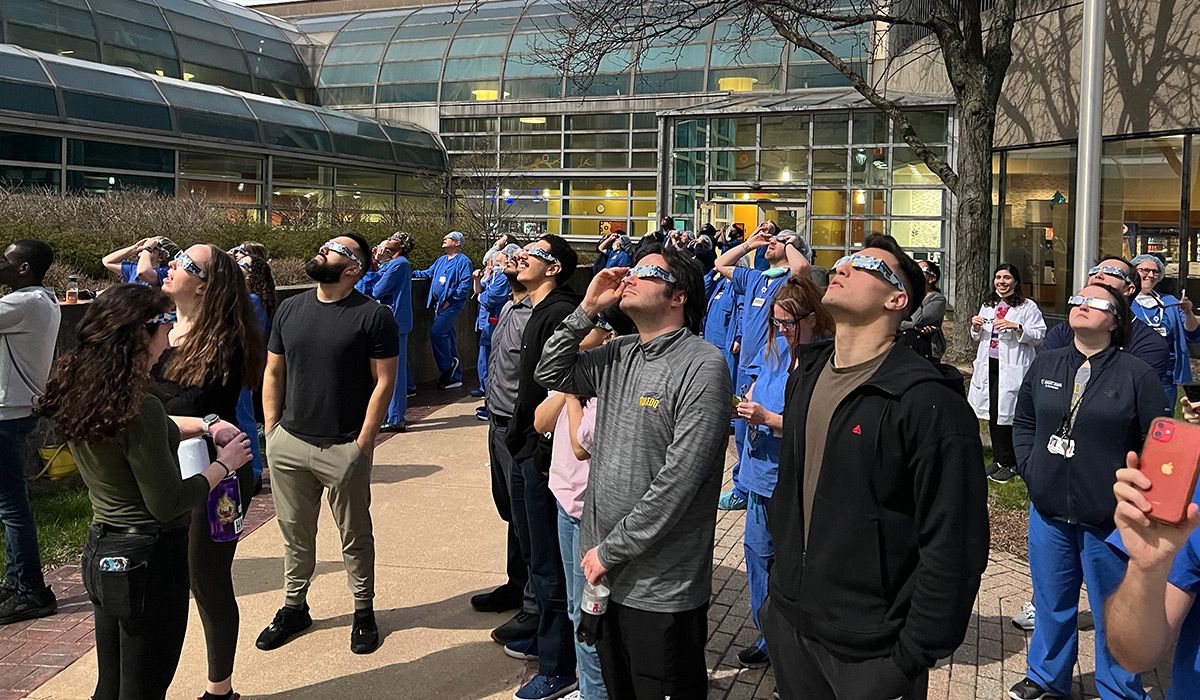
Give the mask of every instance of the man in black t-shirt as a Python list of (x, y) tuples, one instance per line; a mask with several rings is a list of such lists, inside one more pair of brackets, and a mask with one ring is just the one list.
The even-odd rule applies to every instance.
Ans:
[(285, 544), (285, 604), (258, 638), (256, 646), (264, 650), (276, 649), (313, 624), (305, 598), (316, 563), (315, 549), (320, 495), (328, 488), (328, 501), (341, 535), (344, 561), (356, 605), (350, 645), (353, 653), (371, 653), (379, 646), (379, 635), (373, 613), (375, 551), (370, 510), (370, 481), (374, 444), (392, 394), (399, 349), (399, 329), (389, 309), (353, 289), (371, 264), (370, 245), (357, 233), (347, 233), (327, 242), (306, 265), (306, 273), (319, 284), (315, 290), (289, 299), (276, 310), (262, 392), (273, 498)]

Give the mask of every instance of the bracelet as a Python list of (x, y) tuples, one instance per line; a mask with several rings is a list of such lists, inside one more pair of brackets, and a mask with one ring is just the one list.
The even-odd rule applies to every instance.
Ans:
[(215, 459), (213, 463), (221, 466), (225, 471), (225, 476), (222, 478), (225, 478), (232, 474), (233, 472), (224, 462), (219, 459)]

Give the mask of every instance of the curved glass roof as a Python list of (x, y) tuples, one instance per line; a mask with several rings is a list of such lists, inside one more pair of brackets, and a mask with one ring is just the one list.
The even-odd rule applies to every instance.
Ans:
[(156, 132), (196, 140), (212, 140), (228, 146), (240, 144), (334, 156), (364, 159), (426, 170), (446, 170), (446, 155), (440, 140), (431, 133), (412, 124), (387, 123), (319, 107), (112, 66), (0, 44), (0, 113), (9, 112), (24, 117), (86, 124), (143, 132)]
[[(533, 58), (547, 40), (541, 33), (572, 21), (554, 0), (488, 0), (467, 11), (454, 4), (299, 19), (298, 28), (329, 44), (319, 70), (317, 85), (323, 105), (341, 105), (541, 99), (569, 96), (615, 96), (646, 94), (770, 91), (846, 84), (820, 57), (788, 46), (765, 24), (746, 37), (742, 24), (725, 21), (650, 47), (618, 47), (604, 58), (598, 75), (586, 85), (562, 79), (556, 68), (537, 64)], [(840, 32), (822, 38), (842, 55), (864, 61), (870, 56), (859, 32)]]
[(304, 102), (314, 102), (312, 78), (296, 48), (312, 42), (291, 23), (223, 0), (4, 0), (0, 5), (0, 24), (3, 42), (46, 53), (134, 69), (163, 76)]

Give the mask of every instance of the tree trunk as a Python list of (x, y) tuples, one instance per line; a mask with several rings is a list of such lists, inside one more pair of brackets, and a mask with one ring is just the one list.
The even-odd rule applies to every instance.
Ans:
[(953, 336), (949, 339), (945, 361), (953, 363), (969, 362), (975, 355), (976, 344), (969, 336), (970, 320), (991, 290), (990, 260), (992, 209), (992, 151), (995, 120), (994, 102), (990, 101), (986, 89), (977, 83), (965, 86), (959, 93), (959, 127), (956, 168), (959, 178), (956, 195), (957, 209), (955, 220), (955, 322)]

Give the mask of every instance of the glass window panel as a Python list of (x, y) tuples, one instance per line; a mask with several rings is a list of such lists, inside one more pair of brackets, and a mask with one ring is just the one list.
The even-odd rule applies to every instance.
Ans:
[(708, 121), (703, 119), (676, 121), (674, 128), (675, 140), (674, 147), (679, 148), (706, 148), (706, 139), (708, 128)]
[(856, 111), (851, 114), (853, 119), (852, 134), (852, 143), (859, 144), (888, 144), (888, 118), (885, 114), (875, 111)]
[(703, 185), (705, 181), (705, 153), (701, 151), (681, 151), (675, 153), (673, 158), (674, 172), (674, 178), (673, 183), (677, 185)]
[(505, 75), (511, 77), (548, 76), (559, 76), (559, 69), (553, 66), (536, 63), (533, 56), (509, 55), (505, 65)]
[(999, 213), (1000, 243), (998, 254), (1000, 260), (1011, 262), (1021, 271), (1023, 279), (1033, 280), (1031, 297), (1045, 310), (1066, 313), (1066, 296), (1075, 290), (1070, 288), (1070, 260), (1067, 249), (1068, 241), (1072, 240), (1073, 186), (1076, 176), (1076, 155), (1074, 146), (1056, 146), (1011, 151), (1006, 154), (1005, 191), (1005, 208)]
[(697, 190), (672, 190), (671, 214), (674, 216), (690, 216), (694, 214), (696, 203), (699, 193)]
[(495, 101), (509, 96), (501, 93), (499, 81), (495, 80), (479, 80), (463, 82), (443, 82), (441, 96), (442, 101), (469, 101), (482, 102)]
[(856, 148), (852, 150), (851, 161), (851, 184), (871, 186), (876, 185), (886, 186), (888, 178), (888, 155), (886, 147), (876, 147), (872, 148)]
[(12, 22), (8, 22), (7, 40), (11, 43), (32, 50), (53, 54), (63, 55), (82, 60), (99, 61), (100, 54), (97, 42), (89, 39), (79, 38), (57, 32), (22, 26)]
[(819, 113), (813, 117), (813, 145), (838, 145), (848, 143), (849, 135), (849, 114), (844, 112), (834, 112), (830, 113)]
[(339, 208), (351, 210), (359, 209), (369, 211), (392, 210), (395, 206), (394, 194), (375, 193), (356, 190), (337, 190), (336, 195), (336, 204)]
[[(120, 17), (124, 21), (132, 20), (160, 28), (165, 29), (166, 25), (159, 8), (152, 3), (138, 2), (132, 0), (105, 0), (105, 3), (97, 3), (96, 11), (107, 13)], [(98, 15), (98, 19), (105, 19), (104, 15)]]
[(812, 179), (814, 183), (824, 182), (844, 185), (847, 181), (847, 149), (821, 149), (812, 151), (813, 174)]
[(653, 179), (635, 179), (631, 181), (631, 186), (633, 190), (632, 195), (635, 198), (643, 198), (652, 199), (657, 196), (657, 182)]
[(5, 81), (0, 81), (0, 109), (14, 111), (47, 115), (58, 115), (57, 97), (54, 88)]
[(96, 16), (98, 33), (102, 42), (130, 48), (136, 48), (163, 55), (175, 55), (175, 48), (169, 32), (100, 14)]
[(328, 209), (332, 203), (332, 190), (312, 188), (275, 187), (272, 193), (271, 202), (272, 207), (302, 211), (307, 208), (318, 209)]
[(747, 147), (755, 147), (757, 135), (756, 136), (757, 119), (753, 117), (715, 119), (711, 148), (736, 146)]
[(245, 182), (195, 180), (186, 179), (181, 179), (179, 185), (180, 195), (184, 194), (203, 197), (211, 201), (246, 206), (255, 206), (259, 204), (259, 185)]
[(321, 99), (321, 103), (330, 106), (367, 105), (374, 103), (375, 86), (357, 86), (354, 87), (322, 88), (318, 91)]
[(244, 68), (235, 72), (193, 63), (184, 62), (182, 69), (185, 74), (191, 74), (191, 82), (205, 84), (222, 86), (243, 92), (252, 92), (252, 81)]
[(211, 7), (198, 0), (158, 0), (158, 4), (162, 7), (176, 12), (199, 17), (219, 23), (223, 23), (222, 17)]
[(8, 22), (21, 24), (57, 33), (64, 33), (83, 38), (96, 38), (92, 17), (90, 13), (48, 2), (6, 2), (4, 10)]
[(335, 150), (339, 153), (345, 155), (352, 155), (379, 160), (391, 160), (394, 156), (390, 143), (385, 141), (365, 138), (354, 135), (349, 135), (335, 132), (332, 136), (332, 142)]
[(559, 116), (546, 116), (533, 115), (524, 117), (506, 117), (501, 119), (500, 126), (502, 132), (554, 131), (561, 130), (562, 118)]
[(181, 176), (192, 177), (213, 177), (232, 178), (242, 180), (261, 180), (263, 162), (259, 159), (220, 154), (189, 152), (180, 152), (179, 172)]
[(628, 216), (628, 202), (624, 199), (606, 199), (600, 200), (590, 199), (584, 200), (572, 199), (566, 201), (566, 214), (572, 216), (617, 217), (623, 218)]
[(812, 261), (813, 264), (828, 269), (832, 269), (833, 264), (844, 255), (844, 248), (834, 250), (822, 250), (818, 249), (813, 251), (814, 258)]
[(262, 126), (265, 144), (326, 152), (332, 151), (332, 146), (328, 133), (326, 132), (264, 122)]
[(673, 69), (697, 67), (703, 67), (707, 60), (707, 46), (702, 44), (690, 44), (692, 45), (661, 47), (652, 47), (643, 49), (638, 62), (639, 69), (649, 71), (665, 69)]
[(800, 146), (807, 145), (809, 141), (809, 117), (805, 115), (769, 115), (762, 118), (762, 146), (766, 147), (777, 146)]
[(509, 136), (501, 136), (500, 145), (502, 151), (508, 151), (559, 150), (561, 146), (561, 137), (558, 133), (548, 134)]
[(760, 158), (762, 165), (761, 180), (768, 182), (807, 182), (808, 176), (808, 150), (783, 150), (781, 151), (761, 151)]
[(632, 125), (634, 130), (657, 130), (658, 126), (658, 119), (656, 113), (636, 113), (632, 115), (633, 123)]
[(444, 133), (461, 133), (484, 132), (491, 133), (497, 130), (497, 119), (493, 117), (464, 117), (462, 118), (442, 118), (440, 125), (440, 131)]
[(521, 170), (526, 169), (530, 170), (562, 167), (562, 157), (557, 148), (552, 151), (532, 152), (527, 153), (515, 152), (502, 152), (500, 158), (500, 162), (503, 167)]
[(149, 104), (116, 98), (72, 92), (64, 90), (63, 95), (66, 117), (168, 131), (172, 129), (169, 109), (165, 106)]
[(228, 22), (237, 30), (239, 35), (247, 34), (242, 43), (248, 47), (247, 41), (253, 37), (267, 37), (274, 40), (282, 40), (283, 36), (279, 29), (273, 25), (261, 20), (260, 16), (254, 15), (250, 18), (245, 17), (234, 11), (242, 9), (236, 5), (223, 4), (220, 11)]
[(610, 130), (623, 130), (629, 128), (630, 114), (589, 114), (587, 115), (575, 115), (567, 117), (567, 129), (573, 131)]
[(866, 237), (870, 235), (886, 233), (886, 221), (879, 219), (871, 220), (851, 220), (851, 245), (855, 247), (862, 247)]
[(220, 42), (227, 46), (236, 46), (235, 34), (229, 27), (223, 24), (175, 12), (167, 11), (166, 16), (171, 29), (177, 36), (193, 37), (211, 42), (216, 41)]
[(295, 64), (300, 62), (295, 49), (291, 44), (257, 36), (252, 36), (242, 32), (235, 32), (244, 49), (253, 55), (270, 57), (278, 60)]
[(447, 40), (426, 40), (424, 41), (414, 41), (391, 44), (388, 48), (385, 57), (385, 61), (405, 61), (417, 59), (442, 58), (446, 49)]
[(380, 83), (429, 81), (437, 81), (440, 77), (442, 64), (442, 60), (432, 60), (428, 61), (418, 61), (407, 63), (384, 63), (379, 79)]
[[(823, 61), (798, 65), (793, 64), (788, 67), (788, 90), (813, 88), (846, 86), (850, 83), (841, 73), (827, 63)], [(864, 63), (850, 63), (851, 67), (857, 70), (861, 76), (865, 67)], [(796, 55), (798, 49), (793, 48), (792, 55)]]
[(891, 223), (891, 235), (896, 238), (897, 242), (906, 249), (917, 248), (939, 248), (943, 246), (942, 227), (944, 222), (938, 221), (907, 221), (894, 219)]
[(778, 40), (771, 40), (758, 37), (751, 39), (748, 43), (744, 40), (714, 42), (710, 62), (710, 66), (748, 66), (756, 64), (780, 64), (784, 43)]
[(847, 194), (845, 190), (823, 190), (813, 189), (809, 205), (810, 213), (819, 216), (845, 216), (847, 209)]
[[(905, 110), (904, 113), (913, 127), (916, 137), (926, 143), (939, 143), (947, 141), (947, 112), (943, 110)], [(897, 129), (894, 135), (894, 142), (899, 143), (903, 142), (901, 130)]]
[(256, 142), (260, 141), (257, 122), (249, 120), (223, 116), (216, 114), (180, 109), (175, 110), (177, 123), (181, 132), (189, 134), (236, 141)]
[(332, 186), (334, 170), (330, 167), (307, 162), (278, 159), (273, 159), (273, 179), (277, 181), (309, 184), (319, 186)]
[(857, 189), (852, 191), (851, 204), (851, 214), (855, 216), (882, 216), (886, 214), (886, 190), (867, 190)]
[(709, 154), (710, 171), (709, 176), (710, 181), (754, 181), (757, 177), (757, 159), (755, 150), (745, 150), (741, 151), (714, 151)]
[(627, 194), (627, 181), (623, 180), (593, 179), (576, 179), (564, 181), (563, 195), (568, 197), (625, 198)]
[(941, 217), (943, 212), (943, 190), (907, 190), (895, 189), (892, 195), (892, 215), (897, 216), (918, 216)]
[[(893, 185), (942, 185), (941, 181), (911, 149), (906, 147), (894, 147), (892, 156), (893, 160), (891, 170)], [(944, 158), (946, 154), (946, 147), (935, 147), (930, 149)]]
[(163, 102), (161, 97), (150, 80), (140, 78), (129, 75), (51, 61), (47, 61), (48, 66), (56, 81), (62, 88), (75, 89), (153, 102)]
[(0, 159), (18, 161), (50, 163), (61, 163), (61, 138), (35, 134), (11, 132), (0, 132)]
[(652, 200), (634, 200), (631, 209), (631, 215), (635, 217), (641, 217), (652, 218), (656, 216), (657, 210), (657, 203)]
[(488, 136), (444, 136), (443, 141), (447, 150), (454, 151), (474, 151), (491, 152), (495, 150), (495, 141), (494, 137)]
[(175, 182), (173, 178), (165, 178), (92, 172), (69, 171), (67, 175), (67, 187), (68, 191), (92, 194), (106, 194), (113, 191), (130, 190), (149, 190), (165, 196), (175, 195)]
[(619, 74), (604, 74), (593, 76), (577, 76), (567, 75), (567, 96), (594, 97), (628, 95), (630, 91), (630, 74), (626, 73)]
[(185, 60), (237, 71), (244, 73), (248, 70), (243, 52), (236, 49), (178, 35), (177, 40), (180, 54)]
[(324, 125), (310, 109), (284, 104), (280, 104), (255, 99), (247, 101), (251, 108), (260, 119), (266, 121), (318, 129), (324, 129)]
[(22, 80), (26, 80), (48, 85), (51, 83), (37, 60), (3, 50), (0, 54), (0, 76)]
[(611, 150), (629, 148), (628, 134), (619, 133), (573, 134), (567, 133), (565, 149), (574, 149)]
[(562, 95), (562, 79), (556, 76), (544, 78), (529, 78), (517, 80), (509, 79), (504, 80), (504, 92), (506, 96), (515, 99), (527, 99), (557, 97)]
[(811, 242), (812, 246), (835, 246), (844, 248), (846, 244), (846, 223), (844, 219), (814, 219), (810, 222)]
[[(1178, 265), (1180, 261), (1177, 240), (1179, 225), (1179, 207), (1182, 193), (1183, 151), (1184, 136), (1161, 136), (1163, 137), (1104, 142), (1101, 176), (1100, 249), (1122, 251), (1122, 245), (1132, 243), (1130, 253), (1135, 254), (1154, 252), (1164, 255), (1168, 265)], [(1125, 237), (1132, 233), (1131, 240)]]
[(637, 73), (635, 92), (639, 94), (649, 94), (699, 92), (703, 91), (704, 75), (703, 70), (668, 71), (644, 73)]
[(432, 24), (416, 25), (406, 24), (395, 31), (395, 41), (423, 39), (441, 39), (448, 42), (449, 35), (453, 32), (453, 26), (444, 24)]
[(737, 92), (777, 90), (781, 82), (782, 70), (779, 66), (714, 69), (709, 71), (708, 86), (709, 91)]
[(564, 167), (587, 169), (628, 169), (628, 152), (576, 152), (565, 154), (564, 159)]
[(178, 62), (173, 59), (127, 49), (112, 45), (106, 45), (104, 49), (104, 59), (106, 64), (131, 68), (147, 73), (153, 73), (165, 77), (182, 78)]
[(347, 44), (377, 42), (385, 42), (392, 38), (395, 27), (380, 27), (357, 30), (345, 30), (339, 33), (336, 38), (334, 44), (335, 47)]
[(49, 189), (55, 191), (60, 190), (61, 172), (57, 169), (28, 168), (19, 166), (0, 164), (0, 187), (12, 190), (37, 190)]
[(450, 49), (449, 56), (482, 56), (503, 54), (507, 48), (509, 36), (505, 35), (459, 37), (454, 40)]
[(653, 149), (657, 148), (658, 142), (658, 136), (657, 132), (634, 132), (632, 136), (632, 148), (637, 149)]
[(386, 140), (386, 136), (379, 124), (368, 120), (338, 113), (331, 110), (323, 110), (321, 114), (323, 120), (330, 131), (343, 134), (356, 135), (379, 140)]
[(438, 82), (422, 83), (379, 85), (377, 100), (380, 104), (414, 102), (432, 102), (437, 100), (438, 90)]
[(631, 161), (630, 168), (638, 170), (657, 169), (657, 154), (649, 152), (635, 152), (631, 154)]
[(498, 57), (480, 57), (482, 58), (450, 59), (446, 60), (445, 79), (450, 80), (499, 77), (502, 59)]
[(174, 172), (175, 154), (173, 150), (106, 142), (69, 139), (67, 145), (67, 161), (69, 165), (78, 165), (96, 168), (110, 168), (159, 172)]
[(345, 31), (354, 31), (377, 27), (394, 28), (413, 13), (409, 10), (399, 10), (395, 11), (375, 12), (363, 14), (345, 23)]
[(373, 62), (377, 63), (382, 55), (385, 44), (365, 44), (345, 46), (335, 46), (329, 49), (325, 56), (324, 63), (327, 64), (365, 62)]
[(338, 167), (336, 174), (336, 184), (338, 188), (386, 190), (391, 191), (395, 189), (394, 174), (377, 171), (352, 169)]
[(296, 85), (303, 85), (309, 80), (307, 72), (300, 64), (290, 63), (251, 53), (250, 58), (251, 71), (254, 76), (274, 81)]

